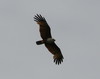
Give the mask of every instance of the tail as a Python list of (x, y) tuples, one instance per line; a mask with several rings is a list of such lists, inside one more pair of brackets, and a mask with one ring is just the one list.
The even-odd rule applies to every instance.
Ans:
[(36, 41), (36, 44), (39, 45), (43, 44), (43, 41)]

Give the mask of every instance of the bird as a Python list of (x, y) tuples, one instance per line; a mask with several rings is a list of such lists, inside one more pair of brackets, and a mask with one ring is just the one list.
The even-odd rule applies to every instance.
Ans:
[(53, 55), (54, 63), (58, 65), (62, 63), (64, 58), (62, 54), (60, 49), (55, 42), (56, 41), (53, 37), (52, 39), (51, 30), (51, 29), (46, 20), (41, 14), (36, 14), (34, 17), (34, 21), (39, 25), (39, 29), (40, 35), (42, 39), (43, 40), (36, 41), (37, 46), (38, 45), (40, 45), (44, 44), (45, 46), (52, 55)]

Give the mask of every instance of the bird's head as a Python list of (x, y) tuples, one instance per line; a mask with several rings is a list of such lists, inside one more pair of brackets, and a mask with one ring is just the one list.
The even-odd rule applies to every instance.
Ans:
[(54, 43), (52, 42), (57, 41), (53, 38), (48, 38), (47, 41), (47, 43)]

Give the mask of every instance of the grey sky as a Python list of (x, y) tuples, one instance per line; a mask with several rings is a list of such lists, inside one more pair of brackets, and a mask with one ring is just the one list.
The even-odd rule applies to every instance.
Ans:
[[(99, 79), (100, 77), (100, 1), (98, 0), (0, 0), (0, 79)], [(36, 13), (38, 13), (45, 17), (48, 23), (51, 27), (53, 39), (54, 37), (56, 40), (57, 45), (61, 48), (61, 50), (64, 56), (64, 61), (61, 65), (57, 66), (53, 61), (52, 54), (48, 52), (48, 51), (43, 45), (39, 46), (38, 47), (35, 43), (36, 41), (41, 39), (39, 33), (38, 29), (38, 25), (34, 22), (33, 17)]]

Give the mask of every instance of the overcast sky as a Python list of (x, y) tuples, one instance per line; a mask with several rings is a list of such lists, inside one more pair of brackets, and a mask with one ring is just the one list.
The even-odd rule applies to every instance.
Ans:
[[(100, 79), (100, 0), (0, 0), (0, 79)], [(52, 30), (52, 37), (56, 39), (56, 43), (60, 48), (64, 57), (64, 62), (60, 65), (59, 66), (54, 64), (53, 61), (53, 55), (43, 46), (45, 45), (38, 46), (34, 43), (37, 41), (41, 39), (39, 33), (39, 27), (33, 19), (34, 15), (38, 13), (45, 17)]]

